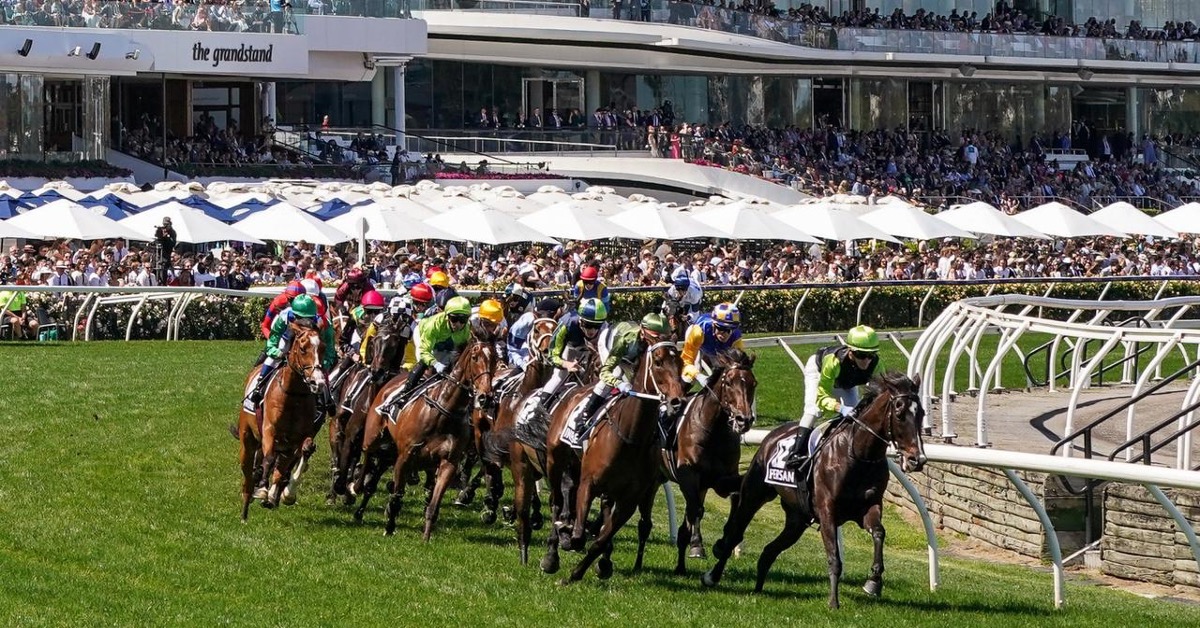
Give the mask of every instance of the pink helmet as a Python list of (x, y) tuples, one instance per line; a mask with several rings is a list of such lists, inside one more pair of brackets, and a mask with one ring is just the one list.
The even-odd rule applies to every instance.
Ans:
[(369, 290), (362, 295), (361, 302), (362, 306), (367, 309), (382, 309), (385, 305), (384, 297), (378, 292), (374, 290)]

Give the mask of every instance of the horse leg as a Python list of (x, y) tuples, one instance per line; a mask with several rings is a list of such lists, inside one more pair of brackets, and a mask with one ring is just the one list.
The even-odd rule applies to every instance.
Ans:
[(639, 505), (638, 542), (638, 546), (636, 558), (633, 570), (639, 573), (642, 569), (645, 550), (652, 528), (652, 511), (658, 486), (657, 484), (651, 484), (646, 491), (646, 495)]
[(500, 502), (504, 492), (504, 485), (501, 468), (497, 465), (484, 462), (481, 468), (481, 473), (486, 473), (488, 490), (484, 500), (484, 508), (481, 518), (484, 523), (489, 525), (495, 523)]
[(362, 465), (362, 476), (358, 479), (362, 500), (354, 515), (354, 519), (357, 523), (362, 521), (369, 501), (376, 491), (380, 479), (386, 467), (382, 452), (378, 451), (367, 456)]
[(298, 491), (301, 485), (302, 479), (307, 470), (309, 461), (313, 451), (311, 449), (293, 457), (290, 471), (288, 475), (288, 481), (283, 490), (282, 501), (284, 505), (294, 505), (298, 497)]
[[(393, 469), (393, 479), (390, 485), (389, 498), (385, 510), (387, 520), (385, 526), (385, 536), (393, 536), (396, 526), (396, 519), (404, 492), (404, 470), (409, 461), (410, 450), (398, 446), (397, 457)], [(366, 500), (364, 495), (364, 507)]]
[(785, 503), (783, 506), (785, 510), (785, 526), (778, 536), (765, 547), (757, 563), (757, 577), (755, 591), (757, 593), (762, 591), (769, 570), (779, 555), (797, 542), (808, 526), (801, 514), (799, 505), (791, 506)]
[(548, 534), (547, 547), (547, 551), (540, 563), (540, 567), (544, 573), (551, 574), (555, 573), (560, 569), (559, 545), (560, 539), (556, 524), (553, 524)]
[[(612, 540), (615, 534), (629, 519), (637, 508), (637, 504), (626, 501), (619, 501), (613, 503), (605, 512), (605, 521), (598, 535), (588, 548), (584, 556), (570, 575), (569, 581), (580, 581), (593, 561), (602, 555), (604, 556), (599, 576), (603, 579), (611, 575), (611, 562)], [(587, 482), (583, 484), (585, 492), (591, 490)], [(607, 563), (607, 571), (603, 568), (603, 563)]]
[[(696, 545), (692, 542), (693, 534), (698, 535), (698, 521), (703, 512), (702, 508), (703, 493), (698, 494), (698, 488), (694, 479), (690, 474), (680, 474), (678, 486), (685, 502), (685, 515), (678, 528), (676, 541), (677, 551), (677, 560), (674, 574), (679, 575), (686, 574), (685, 557), (688, 547)], [(701, 502), (700, 515), (696, 516), (696, 505), (697, 501)]]
[(516, 517), (515, 525), (520, 555), (521, 565), (528, 565), (529, 546), (531, 534), (530, 515), (530, 495), (536, 495), (536, 489), (531, 475), (522, 463), (514, 461), (512, 465), (514, 485), (514, 509)]
[(729, 516), (724, 526), (722, 536), (714, 545), (713, 554), (717, 561), (712, 568), (701, 576), (702, 584), (709, 587), (716, 587), (722, 577), (727, 563), (734, 550), (743, 540), (745, 531), (755, 514), (776, 495), (774, 489), (764, 481), (765, 469), (760, 465), (753, 463), (747, 474), (741, 492), (731, 495)]
[(481, 483), (482, 467), (476, 475), (472, 475), (475, 464), (479, 459), (473, 448), (468, 450), (468, 452), (464, 459), (459, 477), (459, 483), (461, 487), (459, 494), (454, 502), (456, 506), (465, 507), (470, 505), (474, 501), (476, 492)]
[(254, 489), (256, 464), (255, 455), (260, 449), (260, 445), (253, 436), (251, 429), (247, 426), (242, 429), (239, 458), (243, 475), (243, 480), (241, 489), (242, 505), (241, 519), (244, 524), (247, 520), (249, 509)]
[(839, 585), (842, 572), (842, 561), (838, 544), (837, 535), (838, 529), (834, 521), (820, 521), (820, 532), (827, 557), (830, 586), (829, 609), (836, 609), (840, 608), (839, 595)]
[(577, 491), (575, 502), (575, 508), (574, 525), (571, 532), (570, 549), (574, 551), (580, 551), (584, 550), (588, 515), (593, 501), (592, 492), (592, 486), (590, 478), (581, 478), (580, 485)]
[(429, 541), (439, 513), (439, 507), (445, 493), (457, 470), (457, 466), (449, 460), (444, 460), (440, 463), (437, 473), (436, 483), (434, 487), (432, 497), (425, 510), (425, 524), (423, 538), (425, 542)]
[(863, 521), (863, 528), (869, 532), (872, 538), (874, 545), (873, 561), (870, 575), (863, 588), (866, 593), (874, 598), (881, 595), (883, 588), (883, 582), (882, 578), (884, 569), (883, 558), (883, 550), (886, 533), (881, 520), (881, 509), (878, 504), (869, 508)]
[(340, 462), (340, 456), (344, 441), (344, 424), (345, 411), (339, 407), (329, 424), (330, 467), (331, 477), (330, 487), (326, 497), (327, 506), (336, 503), (337, 496), (343, 493), (345, 489), (344, 482), (344, 476)]
[(530, 525), (533, 530), (540, 530), (544, 525), (544, 516), (542, 510), (542, 502), (535, 483), (533, 487), (531, 500), (532, 510), (530, 517)]

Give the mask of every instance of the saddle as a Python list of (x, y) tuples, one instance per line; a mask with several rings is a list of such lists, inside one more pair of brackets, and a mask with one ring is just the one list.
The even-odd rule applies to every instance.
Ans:
[[(395, 423), (399, 411), (405, 407), (411, 400), (416, 398), (423, 394), (438, 382), (443, 381), (444, 377), (435, 374), (419, 384), (408, 394), (404, 395), (403, 388), (399, 388), (387, 396), (382, 404), (375, 409), (390, 422)], [(383, 411), (384, 406), (390, 407), (391, 411)]]
[(583, 451), (591, 434), (606, 417), (611, 407), (623, 397), (618, 395), (610, 398), (600, 407), (585, 428), (578, 440), (575, 439), (576, 425), (582, 418), (583, 410), (587, 403), (578, 404), (572, 411), (563, 427), (559, 437), (560, 441), (577, 451)]

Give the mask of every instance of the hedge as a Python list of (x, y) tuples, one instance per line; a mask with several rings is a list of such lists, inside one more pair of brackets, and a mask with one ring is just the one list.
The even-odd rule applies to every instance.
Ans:
[[(216, 296), (202, 296), (190, 303), (182, 320), (181, 337), (191, 339), (258, 339), (260, 322), (268, 302), (265, 298), (240, 299)], [(797, 330), (803, 332), (843, 331), (855, 325), (858, 305), (867, 287), (835, 288), (812, 288), (799, 315)], [(792, 331), (794, 309), (805, 291), (797, 289), (745, 291), (739, 303), (743, 318), (743, 328), (749, 333), (786, 333)], [(882, 329), (912, 328), (917, 326), (920, 305), (928, 286), (876, 287), (863, 310), (863, 323)], [(621, 292), (613, 295), (613, 318), (617, 320), (638, 319), (646, 312), (657, 311), (662, 301), (662, 291), (648, 292)], [(948, 305), (960, 299), (985, 295), (989, 287), (984, 284), (963, 283), (936, 287), (926, 305), (923, 324), (928, 324)], [(93, 339), (124, 339), (126, 322), (134, 304), (105, 305), (97, 310), (91, 333)], [(164, 338), (171, 301), (148, 301), (139, 312), (132, 335), (136, 339)], [(1111, 284), (1104, 300), (1151, 300), (1163, 284), (1158, 282), (1117, 281)], [(30, 295), (30, 302), (44, 305), (55, 318), (64, 324), (72, 321), (82, 298), (73, 294), (65, 298), (43, 293)], [(1055, 285), (1051, 297), (1094, 301), (1103, 289), (1103, 283), (1063, 283)], [(1162, 293), (1162, 298), (1200, 295), (1200, 281), (1170, 281)], [(1008, 284), (996, 286), (992, 294), (1044, 294), (1047, 284)], [(718, 302), (737, 299), (737, 289), (708, 289), (703, 297), (706, 308)], [(1044, 316), (1059, 318), (1069, 315), (1069, 311), (1047, 309)]]

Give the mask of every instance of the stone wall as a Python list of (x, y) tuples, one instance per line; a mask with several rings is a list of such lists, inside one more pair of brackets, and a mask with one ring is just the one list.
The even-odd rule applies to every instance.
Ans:
[[(1104, 488), (1105, 525), (1101, 545), (1101, 568), (1104, 573), (1121, 578), (1145, 581), (1174, 587), (1194, 593), (1200, 593), (1200, 570), (1186, 537), (1178, 528), (1172, 518), (1144, 487), (1137, 485), (1110, 484)], [(1200, 527), (1200, 492), (1170, 489), (1164, 489), (1164, 493), (1173, 501), (1194, 527)]]

